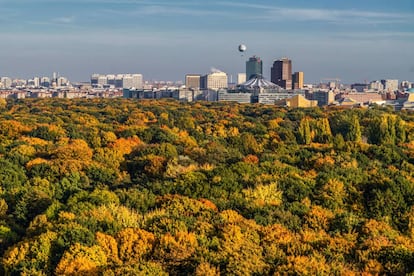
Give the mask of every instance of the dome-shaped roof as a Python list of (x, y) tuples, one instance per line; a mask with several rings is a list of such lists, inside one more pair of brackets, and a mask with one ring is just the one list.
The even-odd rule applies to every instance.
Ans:
[(241, 84), (240, 83), (240, 88), (244, 89), (248, 89), (248, 90), (261, 88), (268, 89), (277, 89), (281, 87), (271, 82), (264, 79), (262, 75), (256, 74), (258, 75), (256, 75), (247, 81)]

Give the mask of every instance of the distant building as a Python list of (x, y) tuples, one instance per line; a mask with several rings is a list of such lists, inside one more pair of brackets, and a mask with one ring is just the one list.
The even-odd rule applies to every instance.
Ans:
[(48, 88), (48, 86), (49, 88), (51, 84), (50, 79), (49, 77), (42, 77), (40, 80), (40, 86)]
[(143, 86), (143, 78), (141, 74), (124, 74), (122, 77), (122, 88), (134, 88), (141, 89)]
[(357, 91), (358, 92), (366, 92), (364, 91), (368, 90), (369, 86), (368, 84), (355, 83), (357, 84), (352, 84), (351, 87), (351, 89), (353, 89)]
[(58, 77), (56, 81), (56, 85), (59, 87), (63, 86), (67, 86), (69, 83), (68, 79), (64, 77)]
[(216, 91), (223, 88), (227, 88), (228, 84), (228, 78), (226, 73), (222, 72), (212, 72), (212, 73), (205, 75), (201, 77), (200, 82), (201, 89), (208, 90), (216, 90)]
[(115, 87), (115, 75), (111, 74), (107, 75), (106, 74), (107, 81), (106, 85), (107, 83), (107, 85)]
[(256, 76), (257, 75), (262, 75), (263, 73), (263, 64), (261, 59), (259, 58), (261, 57), (252, 56), (254, 57), (250, 57), (248, 61), (246, 63), (246, 80), (248, 80)]
[(381, 81), (375, 80), (377, 81), (374, 81), (370, 82), (369, 87), (368, 85), (369, 90), (379, 91), (383, 91), (384, 90), (384, 86)]
[(218, 92), (218, 101), (227, 101), (241, 103), (251, 103), (252, 99), (252, 93), (240, 92), (234, 91), (230, 92), (223, 90), (219, 91)]
[(13, 83), (11, 78), (7, 77), (2, 77), (1, 79), (1, 83), (2, 83), (4, 88), (10, 88), (12, 86), (12, 82)]
[(361, 105), (375, 103), (380, 103), (384, 101), (385, 101), (385, 99), (383, 95), (378, 93), (372, 93), (366, 92), (360, 93), (362, 92), (357, 92), (355, 93), (342, 93), (337, 95), (337, 100), (341, 102), (342, 101), (343, 103), (343, 99), (348, 99), (348, 102), (354, 102)]
[(407, 81), (402, 81), (400, 85), (401, 90), (408, 90), (412, 88), (413, 88), (413, 84), (411, 82)]
[(387, 80), (381, 80), (382, 85), (383, 83), (384, 89), (384, 90), (389, 91), (397, 91), (399, 87), (398, 88), (399, 81), (397, 80), (385, 79)]
[(276, 101), (275, 104), (279, 106), (285, 106), (295, 108), (305, 108), (314, 107), (318, 106), (318, 102), (315, 100), (310, 100), (306, 99), (303, 95), (293, 95), (292, 97), (283, 99), (283, 100)]
[(333, 92), (331, 91), (313, 91), (315, 92), (311, 93), (310, 98), (312, 100), (316, 100), (318, 104), (318, 106), (326, 106), (332, 104), (335, 100), (335, 96)]
[(107, 75), (93, 74), (91, 77), (91, 83), (92, 87), (104, 87), (127, 88), (133, 88), (131, 87), (138, 88), (138, 89), (143, 88), (143, 78), (142, 74), (121, 74), (115, 75), (111, 74)]
[(186, 88), (199, 89), (200, 87), (200, 81), (201, 75), (197, 74), (187, 74), (185, 78), (185, 84)]
[(292, 89), (303, 89), (304, 85), (304, 73), (302, 72), (295, 72), (292, 76)]
[(282, 59), (274, 61), (273, 65), (271, 69), (271, 82), (272, 82), (285, 89), (291, 89), (292, 87), (292, 63), (290, 59), (286, 58), (282, 58)]
[(246, 82), (246, 74), (244, 73), (238, 73), (237, 82), (238, 85), (243, 83)]

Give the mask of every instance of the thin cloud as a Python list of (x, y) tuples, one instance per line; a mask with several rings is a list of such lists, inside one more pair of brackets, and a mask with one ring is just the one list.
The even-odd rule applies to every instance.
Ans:
[(368, 11), (346, 10), (327, 9), (299, 8), (275, 7), (276, 6), (254, 4), (227, 2), (223, 2), (219, 4), (221, 5), (236, 8), (254, 9), (261, 10), (262, 13), (250, 13), (253, 14), (250, 18), (271, 21), (279, 21), (283, 20), (300, 21), (318, 21), (336, 23), (370, 23), (374, 24), (385, 23), (403, 23), (408, 21), (412, 21), (414, 14), (410, 13), (389, 13)]
[(75, 17), (73, 16), (67, 16), (65, 17), (61, 17), (55, 18), (54, 17), (53, 22), (65, 24), (69, 24), (74, 22), (75, 21)]
[(96, 14), (100, 15), (109, 14), (113, 14), (127, 16), (139, 16), (137, 15), (146, 16), (163, 16), (167, 15), (174, 16), (228, 16), (232, 13), (226, 11), (206, 10), (188, 7), (172, 7), (168, 5), (144, 5), (137, 8), (126, 10), (102, 9)]

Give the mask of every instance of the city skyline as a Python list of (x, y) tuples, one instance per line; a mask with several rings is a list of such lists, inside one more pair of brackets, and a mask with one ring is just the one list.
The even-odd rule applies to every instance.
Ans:
[[(361, 82), (365, 80), (386, 79), (414, 80), (414, 4), (411, 0), (387, 1), (383, 0), (353, 1), (295, 1), (257, 1), (253, 3), (246, 1), (178, 1), (90, 0), (36, 1), (22, 0), (16, 1), (0, 0), (2, 50), (0, 54), (0, 75), (27, 78), (56, 71), (74, 81), (86, 81), (93, 72), (111, 73), (122, 72), (141, 72), (147, 80), (184, 80), (186, 74), (205, 74), (212, 66), (234, 76), (244, 71), (246, 59), (254, 55), (260, 56), (263, 61), (263, 75), (270, 80), (270, 69), (274, 60), (288, 56), (294, 63), (294, 67), (305, 72), (305, 82), (314, 83), (324, 78), (341, 78), (344, 83)], [(248, 49), (244, 56), (236, 50), (240, 43), (246, 44)]]

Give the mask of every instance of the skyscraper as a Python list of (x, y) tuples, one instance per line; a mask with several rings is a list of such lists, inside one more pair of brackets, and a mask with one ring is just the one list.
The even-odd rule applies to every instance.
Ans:
[(283, 58), (279, 60), (275, 60), (271, 69), (271, 82), (272, 82), (280, 86), (285, 89), (292, 89), (292, 63), (290, 59), (286, 58)]
[(295, 72), (292, 76), (292, 89), (302, 89), (304, 85), (304, 73), (302, 72)]
[(248, 61), (246, 63), (246, 74), (247, 80), (248, 80), (256, 76), (257, 75), (262, 75), (263, 69), (263, 64), (261, 59), (259, 58), (261, 57), (252, 56), (254, 57), (250, 57)]

